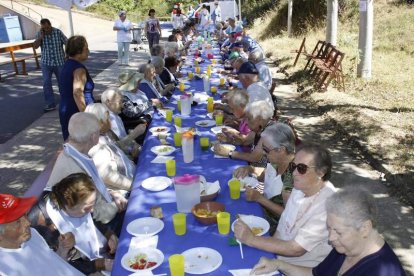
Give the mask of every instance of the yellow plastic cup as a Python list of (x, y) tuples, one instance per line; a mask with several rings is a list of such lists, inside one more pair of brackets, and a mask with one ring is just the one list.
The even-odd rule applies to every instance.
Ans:
[(184, 276), (184, 256), (180, 254), (173, 254), (175, 255), (171, 255), (168, 260), (169, 262), (169, 264), (171, 276)]
[(196, 65), (200, 65), (199, 64), (198, 60), (194, 60), (194, 64)]
[(240, 198), (240, 181), (237, 179), (232, 179), (228, 182), (230, 193), (230, 198), (235, 200)]
[(204, 151), (208, 150), (210, 145), (209, 138), (207, 137), (201, 137), (200, 140), (200, 145), (202, 150)]
[(215, 86), (211, 86), (211, 93), (214, 94), (217, 92), (217, 87)]
[(220, 85), (224, 85), (225, 83), (225, 78), (220, 78)]
[(182, 118), (177, 116), (175, 117), (174, 118), (174, 124), (179, 127), (183, 126), (182, 125)]
[(182, 213), (177, 213), (173, 215), (173, 220), (174, 230), (176, 235), (184, 235), (186, 232), (186, 214)]
[(176, 147), (178, 147), (182, 146), (182, 134), (178, 132), (174, 133), (174, 143)]
[(171, 109), (167, 109), (166, 112), (166, 121), (168, 122), (172, 122), (172, 115), (173, 113)]
[(192, 80), (194, 76), (193, 72), (188, 72), (188, 76), (189, 80)]
[(200, 74), (201, 70), (201, 68), (197, 66), (196, 69), (196, 73), (199, 74)]
[(179, 84), (179, 89), (182, 93), (185, 89), (185, 84), (181, 82)]
[(177, 107), (178, 111), (181, 111), (181, 101), (179, 100), (177, 100)]
[(226, 212), (219, 212), (217, 215), (217, 219), (218, 231), (220, 234), (225, 235), (229, 233), (230, 231), (230, 213)]
[(217, 62), (217, 60), (216, 59), (212, 59), (212, 63), (214, 66)]
[(176, 161), (174, 160), (167, 160), (165, 164), (166, 164), (166, 170), (167, 176), (171, 177), (176, 175)]
[(223, 124), (223, 114), (224, 113), (220, 112), (216, 114), (215, 117), (216, 125), (218, 126)]

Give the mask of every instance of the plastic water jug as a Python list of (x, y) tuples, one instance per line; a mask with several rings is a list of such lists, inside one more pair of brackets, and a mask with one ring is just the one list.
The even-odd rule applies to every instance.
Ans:
[(186, 116), (190, 115), (191, 111), (191, 105), (192, 101), (190, 96), (186, 95), (182, 95), (180, 98), (181, 104), (181, 114), (182, 116)]
[(194, 159), (194, 138), (192, 133), (190, 132), (184, 132), (182, 135), (182, 141), (183, 159), (184, 163), (191, 163)]
[(176, 196), (177, 208), (178, 212), (187, 213), (191, 212), (192, 207), (196, 204), (200, 203), (200, 177), (197, 175), (192, 175), (186, 174), (182, 176), (178, 176), (174, 178), (174, 185)]
[(210, 90), (210, 83), (209, 78), (208, 76), (204, 76), (203, 79), (203, 88), (204, 92), (207, 92), (207, 94)]

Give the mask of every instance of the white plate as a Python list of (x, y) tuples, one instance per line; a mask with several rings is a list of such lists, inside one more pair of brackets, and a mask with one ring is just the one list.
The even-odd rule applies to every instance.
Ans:
[(200, 127), (211, 127), (217, 124), (216, 123), (214, 120), (199, 120), (201, 121), (197, 121), (195, 124)]
[[(219, 144), (222, 146), (226, 148), (230, 151), (233, 151), (237, 148), (233, 145), (229, 144)], [(211, 149), (212, 152), (214, 152), (214, 146), (212, 146)]]
[(149, 217), (143, 217), (145, 218), (140, 218), (132, 221), (128, 224), (126, 229), (129, 234), (136, 236), (152, 236), (160, 232), (164, 227), (164, 222), (161, 220), (157, 218)]
[(234, 129), (234, 128), (226, 126), (217, 126), (212, 128), (211, 127), (211, 131), (215, 134), (217, 134), (222, 133), (222, 129), (225, 128), (230, 129), (228, 130)]
[(222, 263), (222, 257), (220, 253), (213, 249), (205, 247), (196, 247), (198, 248), (193, 248), (185, 251), (180, 254), (184, 255), (185, 265), (185, 272), (191, 274), (206, 274), (211, 272), (219, 268)]
[(151, 148), (151, 150), (154, 154), (164, 156), (169, 155), (175, 151), (175, 148), (171, 146), (165, 145), (158, 145), (160, 146), (155, 146)]
[[(200, 195), (203, 196), (207, 196), (215, 193), (219, 191), (220, 190), (220, 186), (218, 182), (217, 180), (217, 182), (207, 183), (200, 184)], [(201, 192), (202, 192), (205, 191), (205, 194), (202, 195)], [(201, 180), (200, 181), (201, 183)]]
[(156, 177), (151, 177), (144, 180), (141, 184), (142, 187), (150, 191), (155, 191), (155, 192), (164, 190), (172, 184), (172, 182), (170, 178), (162, 176), (154, 176)]
[[(242, 221), (246, 223), (250, 228), (251, 229), (254, 227), (259, 227), (263, 229), (262, 232), (259, 233), (255, 236), (261, 236), (265, 234), (269, 231), (270, 226), (268, 222), (268, 221), (263, 218), (251, 215), (242, 215), (241, 217)], [(236, 220), (232, 223), (231, 228), (234, 233), (234, 226), (237, 220)]]
[(153, 127), (149, 129), (150, 131), (153, 135), (166, 134), (170, 131), (170, 128), (168, 127), (163, 126), (159, 126), (157, 127)]
[[(121, 262), (122, 267), (129, 271), (135, 272), (140, 271), (148, 270), (152, 270), (156, 268), (161, 265), (164, 259), (164, 257), (163, 253), (159, 250), (155, 248), (144, 248), (140, 249), (133, 249), (129, 251), (122, 257)], [(134, 258), (141, 254), (145, 254), (146, 256), (146, 260), (158, 263), (154, 266), (143, 270), (135, 269), (131, 268), (130, 265), (133, 261), (134, 263)]]

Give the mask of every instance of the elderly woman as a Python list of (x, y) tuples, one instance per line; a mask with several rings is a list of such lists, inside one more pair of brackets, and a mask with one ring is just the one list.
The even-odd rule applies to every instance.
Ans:
[(383, 275), (401, 276), (406, 275), (397, 256), (376, 229), (376, 215), (377, 211), (374, 199), (370, 193), (359, 188), (353, 187), (347, 187), (328, 198), (326, 202), (327, 216), (327, 222), (329, 233), (329, 242), (332, 244), (333, 248), (329, 255), (316, 267), (312, 268), (293, 265), (281, 260), (262, 258), (252, 271), (256, 275), (277, 270), (281, 271), (285, 275), (338, 275), (342, 276)]
[(100, 176), (109, 189), (125, 191), (130, 191), (132, 182), (135, 172), (135, 165), (117, 145), (113, 139), (110, 136), (111, 123), (109, 119), (109, 110), (102, 104), (96, 103), (90, 105), (86, 108), (85, 112), (93, 114), (98, 118), (100, 126), (100, 135), (98, 144), (91, 148), (88, 153), (92, 158)]
[(240, 220), (235, 224), (235, 237), (247, 245), (256, 248), (277, 254), (279, 260), (284, 260), (289, 263), (309, 267), (313, 267), (317, 265), (328, 255), (332, 248), (328, 243), (328, 230), (326, 224), (326, 210), (325, 205), (326, 199), (335, 192), (335, 187), (329, 182), (332, 164), (329, 152), (325, 149), (317, 145), (304, 145), (296, 154), (293, 162), (291, 166), (293, 173), (293, 183), (294, 187), (284, 210), (280, 218), (276, 232), (272, 237), (255, 236), (247, 225)]
[(178, 67), (180, 63), (180, 61), (175, 57), (166, 57), (165, 60), (165, 67), (160, 77), (165, 84), (179, 85), (178, 84), (179, 82), (177, 78), (176, 79), (176, 75), (178, 72)]
[(119, 76), (119, 80), (122, 85), (119, 88), (123, 96), (122, 101), (122, 107), (120, 115), (125, 127), (127, 130), (134, 129), (140, 124), (145, 124), (149, 125), (151, 121), (154, 110), (151, 102), (143, 92), (137, 89), (141, 80), (143, 77), (142, 73), (135, 72), (133, 73), (123, 73)]
[(231, 151), (219, 144), (214, 145), (214, 152), (219, 155), (226, 156), (232, 159), (238, 159), (247, 161), (251, 163), (252, 165), (260, 167), (265, 167), (267, 163), (266, 158), (264, 158), (262, 149), (261, 148), (261, 144), (260, 135), (263, 130), (273, 123), (272, 119), (273, 113), (273, 108), (265, 101), (257, 101), (248, 104), (246, 108), (246, 116), (249, 127), (253, 133), (252, 135), (248, 135), (246, 139), (240, 143), (243, 145), (252, 145), (250, 152), (235, 151)]
[(138, 89), (143, 92), (150, 101), (152, 101), (152, 104), (156, 106), (162, 105), (162, 103), (167, 101), (167, 99), (160, 93), (164, 91), (160, 91), (156, 88), (155, 83), (155, 79), (156, 73), (155, 68), (153, 64), (145, 64), (139, 69), (143, 71), (144, 77), (141, 81), (140, 81)]
[[(271, 235), (275, 232), (279, 219), (283, 211), (289, 196), (293, 187), (293, 177), (290, 168), (295, 155), (295, 136), (292, 130), (287, 124), (281, 123), (276, 123), (266, 128), (261, 134), (263, 154), (267, 157), (268, 163), (266, 169), (256, 178), (260, 181), (264, 181), (264, 190), (262, 194), (258, 190), (247, 187), (246, 194), (246, 200), (257, 202), (264, 208), (266, 218), (269, 222), (271, 227), (269, 231)], [(254, 166), (246, 166), (235, 169), (234, 176), (238, 178), (243, 178), (249, 175), (254, 175), (256, 172)]]
[[(91, 216), (97, 195), (95, 186), (91, 178), (87, 175), (83, 173), (76, 173), (68, 176), (63, 179), (53, 187), (51, 192), (46, 200), (45, 211), (45, 215), (53, 224), (61, 234), (71, 233), (74, 237), (75, 242), (74, 246), (79, 253), (77, 258), (70, 258), (70, 263), (83, 272), (88, 274), (103, 270), (108, 271), (112, 270), (113, 261), (108, 254), (115, 254), (118, 240), (112, 231), (108, 230), (104, 236), (95, 226)], [(107, 252), (104, 250), (108, 248)]]
[(93, 95), (94, 83), (87, 69), (82, 63), (88, 59), (89, 51), (88, 44), (84, 36), (74, 36), (68, 39), (66, 46), (66, 53), (68, 57), (63, 67), (59, 81), (59, 84), (61, 99), (59, 107), (59, 114), (63, 137), (66, 141), (69, 135), (68, 130), (68, 124), (71, 117), (74, 113), (84, 111), (87, 105), (93, 103), (94, 101)]
[(168, 69), (165, 66), (165, 62), (163, 58), (158, 56), (154, 56), (156, 57), (152, 57), (151, 63), (154, 65), (155, 71), (156, 72), (154, 84), (155, 84), (155, 88), (163, 95), (170, 96), (175, 88), (176, 83), (172, 82), (171, 81), (167, 82), (162, 78), (163, 74), (167, 73)]

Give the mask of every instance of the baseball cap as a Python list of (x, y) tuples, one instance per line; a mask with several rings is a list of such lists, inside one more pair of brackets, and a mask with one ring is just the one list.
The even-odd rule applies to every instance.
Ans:
[(252, 62), (248, 61), (244, 63), (243, 63), (240, 68), (238, 72), (238, 74), (258, 74), (258, 71), (256, 67)]
[(118, 14), (119, 16), (126, 15), (126, 11), (120, 11)]
[(36, 203), (37, 199), (36, 197), (21, 198), (8, 194), (0, 194), (0, 224), (4, 224), (12, 222), (17, 220), (30, 210), (30, 208)]

